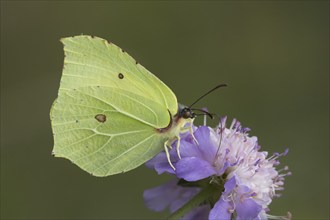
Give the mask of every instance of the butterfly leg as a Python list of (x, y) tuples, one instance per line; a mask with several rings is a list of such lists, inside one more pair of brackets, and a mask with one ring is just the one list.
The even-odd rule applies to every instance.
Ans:
[(190, 127), (189, 128), (190, 134), (191, 134), (193, 139), (198, 146), (199, 144), (197, 140), (194, 135), (193, 129), (192, 125), (193, 127), (193, 118), (190, 123)]
[(184, 133), (189, 131), (194, 141), (198, 146), (199, 144), (197, 140), (194, 135), (193, 126), (192, 128), (193, 123), (193, 120), (191, 120), (190, 123), (189, 129), (188, 127), (185, 127), (181, 129), (180, 133)]
[(177, 142), (176, 147), (177, 154), (179, 158), (180, 159), (181, 159), (180, 150), (179, 149), (180, 145), (180, 141), (181, 139), (179, 135), (175, 138), (177, 138)]
[(168, 148), (169, 148), (168, 143), (168, 142), (167, 140), (164, 144), (164, 148), (168, 161), (169, 165), (171, 166), (173, 170), (176, 170), (172, 163), (170, 159), (170, 156)]

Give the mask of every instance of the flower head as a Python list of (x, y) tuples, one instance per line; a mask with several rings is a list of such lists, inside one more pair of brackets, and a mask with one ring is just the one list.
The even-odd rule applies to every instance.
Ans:
[[(172, 169), (167, 160), (165, 153), (163, 151), (147, 163), (148, 167), (153, 168), (160, 174), (165, 172), (173, 174), (180, 179), (179, 183), (170, 187), (182, 190), (196, 190), (191, 195), (174, 208), (170, 208), (170, 212), (179, 208), (192, 197), (197, 194), (199, 189), (209, 186), (215, 187), (220, 190), (208, 200), (208, 204), (204, 204), (184, 217), (195, 216), (197, 211), (200, 215), (207, 214), (209, 219), (266, 219), (272, 217), (266, 214), (269, 205), (274, 197), (278, 196), (277, 191), (283, 190), (284, 177), (290, 174), (287, 167), (281, 170), (276, 170), (276, 166), (279, 165), (278, 158), (287, 154), (288, 150), (283, 153), (276, 153), (269, 157), (267, 152), (261, 151), (256, 137), (251, 137), (247, 134), (251, 129), (242, 127), (240, 123), (234, 119), (229, 128), (226, 128), (226, 118), (223, 118), (220, 122), (219, 126), (215, 129), (205, 126), (194, 128), (194, 135), (198, 143), (195, 142), (191, 135), (186, 135), (181, 138), (180, 146), (181, 160), (177, 155), (174, 142), (170, 155), (171, 160), (176, 170)], [(149, 196), (151, 191), (147, 190), (144, 196), (148, 206), (154, 210), (147, 202), (156, 197)], [(174, 190), (170, 191), (177, 196), (182, 195)], [(166, 208), (165, 202), (161, 204)], [(172, 201), (177, 199), (179, 197), (175, 197)]]

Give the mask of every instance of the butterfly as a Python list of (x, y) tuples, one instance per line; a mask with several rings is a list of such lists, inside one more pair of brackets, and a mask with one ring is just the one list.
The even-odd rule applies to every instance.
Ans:
[[(54, 141), (54, 147), (52, 153), (55, 157), (67, 158), (82, 169), (96, 176), (107, 176), (128, 171), (134, 169), (147, 161), (164, 149), (169, 159), (168, 148), (177, 139), (177, 149), (179, 154), (180, 133), (191, 130), (193, 121), (196, 115), (191, 108), (178, 104), (176, 96), (163, 82), (141, 65), (127, 53), (116, 45), (101, 38), (84, 35), (60, 39), (64, 46), (65, 58), (58, 96), (52, 106), (50, 115)], [(186, 126), (187, 122), (191, 126)]]

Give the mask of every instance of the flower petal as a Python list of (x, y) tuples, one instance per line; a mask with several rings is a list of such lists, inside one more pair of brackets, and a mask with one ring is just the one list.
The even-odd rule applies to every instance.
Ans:
[(176, 164), (176, 175), (180, 178), (182, 178), (188, 181), (196, 181), (210, 176), (216, 174), (216, 171), (212, 165), (208, 162), (199, 158), (195, 157), (189, 157), (179, 160)]
[(182, 220), (194, 220), (192, 219), (199, 220), (208, 219), (209, 212), (210, 210), (209, 206), (205, 205), (198, 207), (194, 209), (183, 217)]
[(144, 191), (143, 195), (145, 202), (146, 206), (150, 209), (154, 211), (162, 211), (171, 204), (171, 202), (175, 199), (176, 199), (178, 193), (179, 187), (177, 187), (177, 180), (175, 179), (167, 183), (154, 188), (149, 189)]
[(228, 179), (224, 185), (225, 190), (225, 194), (227, 194), (231, 192), (236, 186), (236, 179), (234, 175), (233, 178), (232, 176), (229, 180)]
[(261, 211), (262, 209), (261, 205), (257, 204), (253, 199), (249, 198), (247, 198), (237, 204), (236, 209), (237, 215), (237, 219), (247, 220), (251, 219), (255, 219)]
[(200, 188), (194, 187), (181, 187), (177, 185), (178, 189), (180, 189), (181, 190), (177, 191), (177, 195), (176, 199), (172, 201), (169, 207), (170, 214), (171, 213), (173, 213), (183, 206), (185, 204), (197, 194), (200, 190)]
[(200, 150), (203, 157), (202, 158), (210, 163), (211, 163), (214, 161), (217, 148), (216, 144), (210, 137), (210, 128), (206, 126), (202, 126), (198, 128), (194, 134), (194, 135), (198, 142), (198, 146)]
[(170, 166), (167, 158), (165, 152), (162, 152), (160, 153), (150, 160), (146, 162), (146, 165), (147, 167), (152, 169), (153, 167), (157, 172), (159, 174), (163, 174), (161, 173), (167, 172), (173, 174), (175, 173), (171, 166)]
[[(180, 152), (182, 158), (187, 157), (202, 157), (199, 147), (194, 143), (192, 143), (188, 141), (181, 139), (179, 148)], [(176, 149), (175, 150), (176, 152)]]
[(220, 198), (220, 200), (216, 202), (214, 206), (210, 212), (209, 216), (209, 220), (230, 220), (231, 218), (232, 213), (229, 210), (233, 209), (232, 208), (231, 204), (223, 199), (224, 198)]

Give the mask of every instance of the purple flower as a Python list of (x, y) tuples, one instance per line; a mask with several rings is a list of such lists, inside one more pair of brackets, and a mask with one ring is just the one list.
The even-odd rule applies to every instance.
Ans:
[[(160, 186), (150, 189), (144, 191), (143, 196), (146, 202), (146, 206), (150, 209), (154, 211), (162, 211), (168, 208), (171, 213), (175, 212), (182, 206), (186, 203), (200, 191), (200, 188), (194, 187), (178, 187), (177, 182), (179, 181), (176, 179), (174, 179)], [(209, 206), (201, 206), (186, 215), (181, 219), (206, 219), (210, 210)]]
[[(279, 163), (278, 158), (287, 154), (288, 150), (283, 153), (277, 153), (269, 157), (267, 152), (261, 150), (256, 137), (249, 137), (248, 132), (250, 128), (243, 128), (239, 122), (234, 119), (230, 127), (225, 128), (226, 118), (223, 118), (220, 122), (219, 126), (215, 129), (205, 126), (195, 127), (194, 135), (199, 144), (195, 143), (191, 135), (186, 135), (181, 137), (180, 148), (181, 158), (180, 160), (175, 149), (176, 143), (173, 143), (173, 147), (170, 153), (171, 161), (175, 168), (173, 171), (163, 151), (147, 163), (148, 168), (153, 168), (160, 174), (165, 172), (176, 175), (177, 179), (172, 182), (153, 189), (146, 190), (144, 194), (144, 198), (148, 207), (153, 210), (160, 211), (168, 207), (172, 213), (179, 209), (182, 205), (186, 203), (204, 187), (208, 185), (220, 190), (206, 202), (183, 217), (183, 219), (202, 219), (202, 217), (212, 219), (266, 219), (275, 217), (267, 214), (268, 207), (274, 197), (278, 196), (277, 191), (283, 190), (284, 177), (291, 174), (286, 166), (283, 170), (276, 170), (276, 167)], [(290, 214), (286, 217), (277, 217), (275, 218), (290, 218)]]
[(189, 188), (177, 187), (177, 180), (172, 180), (165, 184), (151, 189), (145, 190), (143, 195), (146, 200), (146, 204), (148, 208), (154, 211), (162, 211), (166, 209), (167, 208), (169, 208), (170, 212), (175, 212), (179, 207), (183, 205), (187, 202), (200, 191), (200, 189), (195, 187), (193, 188)]

